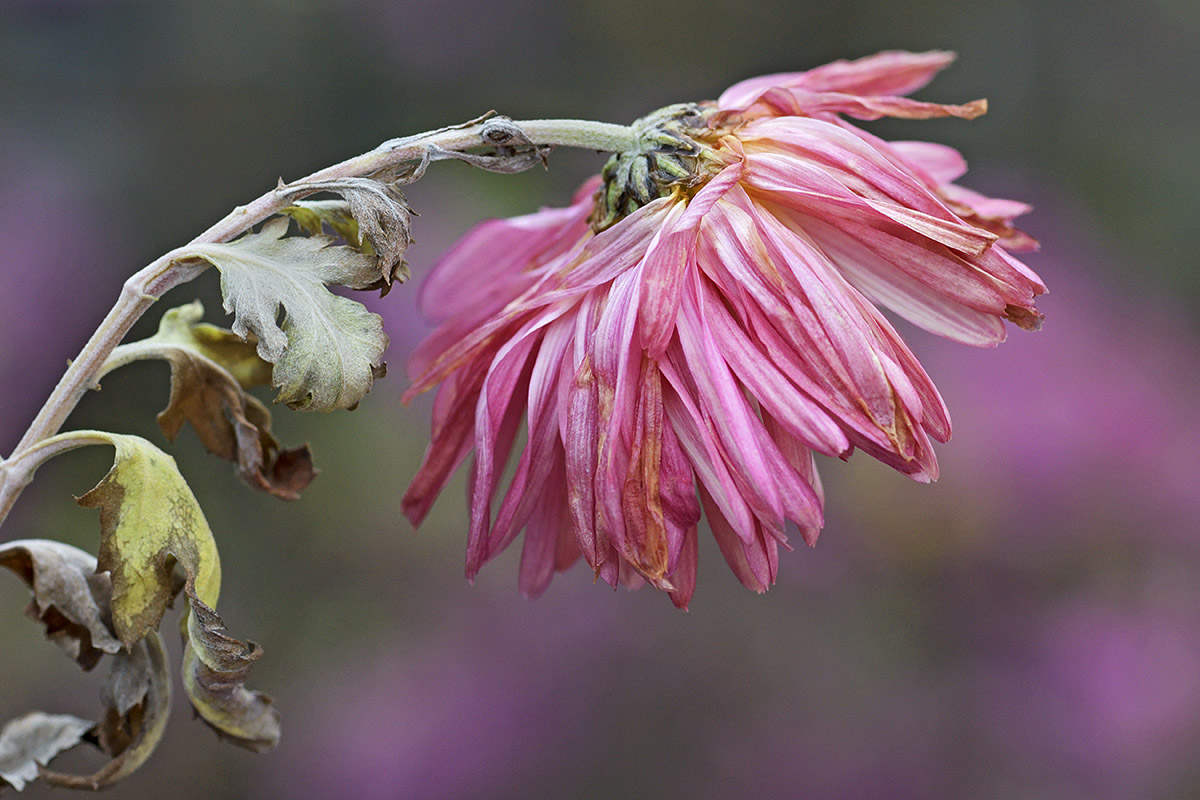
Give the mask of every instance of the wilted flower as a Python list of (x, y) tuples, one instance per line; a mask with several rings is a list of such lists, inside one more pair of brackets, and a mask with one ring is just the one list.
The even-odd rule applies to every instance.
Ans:
[[(801, 72), (754, 78), (729, 88), (717, 102), (671, 106), (638, 121), (639, 149), (615, 155), (568, 207), (479, 225), (439, 262), (422, 289), (422, 310), (441, 325), (413, 355), (411, 396), (438, 384), (431, 445), (403, 505), (415, 525), (472, 448), (468, 577), (525, 531), (519, 585), (532, 596), (581, 555), (607, 583), (649, 581), (685, 607), (694, 589), (701, 508), (727, 561), (744, 585), (761, 592), (773, 582), (788, 519), (811, 545), (823, 524), (822, 491), (812, 452), (847, 458), (856, 447), (920, 481), (934, 480), (938, 468), (929, 438), (947, 441), (951, 423), (936, 388), (876, 304), (930, 331), (972, 345), (993, 345), (1005, 339), (1004, 318), (1031, 330), (1041, 323), (1033, 298), (1046, 290), (1036, 275), (1006, 252), (1035, 245), (1011, 223), (1027, 206), (976, 194), (952, 183), (966, 168), (952, 148), (921, 142), (885, 142), (840, 118), (979, 116), (986, 104), (940, 105), (900, 97), (925, 85), (954, 56), (890, 52)], [(528, 433), (513, 475), (493, 518), (493, 502), (523, 419)]]

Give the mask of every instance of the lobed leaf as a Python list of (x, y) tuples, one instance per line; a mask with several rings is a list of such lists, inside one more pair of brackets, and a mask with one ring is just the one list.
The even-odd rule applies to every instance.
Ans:
[(116, 348), (107, 364), (118, 365), (134, 360), (160, 357), (171, 364), (171, 392), (167, 408), (158, 415), (158, 422), (168, 440), (174, 440), (185, 421), (191, 424), (205, 448), (220, 457), (237, 464), (239, 475), (253, 488), (294, 501), (316, 476), (308, 445), (284, 451), (271, 433), (271, 415), (263, 404), (243, 390), (270, 382), (271, 366), (257, 355), (255, 344), (241, 339), (233, 332), (200, 322), (205, 311), (199, 300), (164, 313), (157, 333), (150, 338)]
[(298, 410), (328, 410), (355, 407), (383, 371), (383, 354), (388, 342), (381, 319), (353, 300), (332, 294), (326, 287), (334, 284), (356, 289), (377, 287), (381, 275), (375, 258), (350, 247), (334, 246), (330, 236), (285, 237), (288, 227), (287, 218), (268, 219), (259, 233), (250, 233), (230, 243), (195, 244), (180, 252), (180, 259), (205, 259), (220, 270), (225, 310), (235, 315), (232, 331), (241, 337), (257, 336), (259, 356), (274, 364), (272, 383), (279, 391), (278, 400)]

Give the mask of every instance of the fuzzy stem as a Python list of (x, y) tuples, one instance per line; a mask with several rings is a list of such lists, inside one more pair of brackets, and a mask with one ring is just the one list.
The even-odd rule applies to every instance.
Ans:
[[(489, 135), (501, 120), (521, 131), (527, 144), (542, 146), (567, 146), (615, 153), (634, 148), (637, 134), (630, 127), (582, 120), (536, 120), (511, 122), (495, 116), (463, 125), (387, 141), (373, 150), (317, 172), (292, 184), (281, 185), (249, 204), (239, 207), (193, 240), (190, 245), (230, 241), (292, 203), (288, 188), (300, 183), (377, 175), (391, 168), (422, 159), (439, 150), (459, 152), (495, 144)], [(0, 459), (0, 526), (4, 521), (24, 487), (32, 480), (35, 460), (23, 458), (34, 446), (57, 433), (89, 388), (94, 387), (105, 361), (140, 317), (169, 289), (196, 278), (208, 265), (179, 261), (175, 251), (159, 258), (126, 281), (117, 302), (70, 366), (8, 459)]]

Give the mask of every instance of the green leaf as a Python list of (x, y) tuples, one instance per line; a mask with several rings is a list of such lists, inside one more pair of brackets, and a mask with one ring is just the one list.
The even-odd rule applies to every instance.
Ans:
[(316, 475), (308, 445), (284, 451), (271, 433), (271, 413), (256, 399), (243, 390), (270, 381), (271, 366), (257, 355), (255, 343), (244, 341), (233, 332), (200, 322), (205, 309), (198, 301), (165, 312), (155, 336), (116, 348), (101, 371), (101, 375), (135, 359), (163, 358), (171, 364), (171, 393), (167, 408), (158, 415), (158, 422), (168, 440), (174, 441), (185, 421), (190, 423), (207, 450), (238, 465), (239, 475), (253, 488), (293, 501)]
[[(333, 240), (325, 235), (283, 238), (289, 225), (285, 217), (264, 222), (261, 232), (248, 234), (230, 243), (195, 244), (181, 252), (180, 259), (205, 259), (220, 270), (225, 310), (235, 315), (232, 331), (245, 339), (252, 333), (258, 340), (257, 354), (274, 365), (272, 384), (279, 389), (278, 400), (298, 410), (327, 410), (355, 407), (383, 371), (383, 354), (388, 342), (380, 318), (356, 302), (330, 293), (326, 287), (333, 284), (359, 289), (376, 287), (381, 275), (375, 258), (347, 246), (332, 246)], [(281, 308), (285, 314), (281, 325), (277, 323)]]

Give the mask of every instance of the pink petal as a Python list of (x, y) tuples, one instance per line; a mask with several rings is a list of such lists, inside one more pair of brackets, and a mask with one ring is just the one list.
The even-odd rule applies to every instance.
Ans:
[(560, 532), (570, 530), (570, 518), (566, 501), (567, 497), (562, 448), (557, 446), (548, 457), (547, 479), (539, 489), (540, 503), (535, 514), (529, 519), (522, 548), (518, 579), (518, 588), (524, 596), (535, 599), (547, 589), (555, 570), (559, 546)]
[(772, 88), (762, 93), (748, 113), (753, 116), (754, 108), (775, 116), (810, 116), (840, 114), (863, 120), (874, 120), (886, 117), (913, 119), (928, 119), (950, 117), (973, 119), (987, 113), (987, 100), (979, 99), (963, 104), (942, 104), (889, 96), (868, 96), (836, 92), (824, 92), (793, 89)]
[(686, 529), (676, 568), (671, 575), (671, 581), (675, 588), (670, 594), (673, 603), (676, 607), (686, 611), (695, 590), (698, 560), (698, 544), (697, 529), (694, 525)]
[(402, 511), (414, 527), (419, 526), (430, 510), (435, 500), (474, 445), (474, 407), (484, 375), (484, 370), (458, 372), (447, 380), (438, 391), (434, 407), (433, 434), (422, 463), (401, 501)]
[(940, 256), (926, 249), (887, 235), (869, 226), (848, 226), (841, 230), (818, 219), (797, 214), (779, 215), (785, 221), (808, 234), (853, 285), (872, 300), (892, 310), (909, 321), (933, 333), (973, 346), (992, 346), (1005, 340), (1006, 332), (1000, 318), (1005, 304), (993, 284), (984, 283), (986, 276), (947, 254)]
[(506, 343), (497, 354), (485, 379), (476, 408), (476, 451), (471, 498), (471, 524), (468, 537), (467, 560), (467, 575), (472, 578), (487, 558), (487, 540), (491, 517), (491, 500), (509, 455), (516, 429), (519, 425), (522, 405), (513, 403), (518, 385), (527, 380), (531, 362), (529, 357), (541, 335), (540, 329), (525, 332)]
[(802, 212), (814, 215), (835, 223), (839, 221), (865, 223), (881, 227), (885, 220), (897, 223), (922, 236), (965, 254), (978, 255), (986, 251), (998, 238), (996, 234), (967, 224), (948, 212), (936, 215), (913, 209), (891, 201), (859, 196), (848, 189), (825, 170), (778, 152), (747, 152), (748, 171), (744, 183), (749, 190), (765, 194), (775, 201)]
[(725, 168), (705, 185), (678, 213), (674, 210), (663, 223), (663, 229), (648, 248), (643, 264), (639, 318), (640, 336), (647, 355), (652, 358), (660, 358), (674, 332), (684, 281), (689, 272), (689, 262), (693, 258), (701, 221), (721, 196), (740, 179), (743, 169), (742, 162), (738, 161)]
[(891, 141), (886, 144), (906, 162), (917, 168), (924, 174), (930, 177), (935, 184), (951, 183), (967, 172), (967, 164), (963, 156), (955, 149), (945, 145), (921, 141)]
[(923, 87), (954, 60), (955, 56), (952, 52), (936, 51), (917, 53), (898, 51), (887, 51), (852, 61), (838, 60), (805, 72), (781, 73), (753, 78), (736, 84), (725, 91), (718, 100), (718, 106), (723, 109), (740, 109), (748, 107), (765, 91), (773, 87), (790, 88), (803, 88), (813, 91), (833, 91), (864, 95), (905, 95)]
[(488, 543), (487, 555), (489, 559), (508, 546), (536, 510), (546, 505), (545, 485), (555, 467), (563, 469), (562, 459), (554, 460), (561, 449), (556, 411), (561, 369), (574, 332), (574, 320), (561, 318), (548, 326), (533, 363), (529, 384), (527, 411), (528, 442), (523, 450), (515, 473), (499, 509)]
[[(507, 219), (488, 220), (473, 228), (434, 264), (419, 291), (419, 307), (428, 320), (439, 321), (461, 316), (464, 309), (482, 308), (477, 312), (481, 317), (493, 313), (530, 284), (535, 277), (531, 271), (537, 263), (547, 261), (570, 247), (584, 236), (593, 203), (592, 196), (600, 183), (598, 179), (589, 180), (573, 205), (566, 208), (544, 209), (533, 214)], [(486, 276), (480, 273), (486, 264)]]
[(668, 381), (671, 391), (664, 389), (663, 397), (665, 414), (698, 479), (698, 484), (706, 488), (725, 519), (730, 519), (736, 531), (751, 531), (754, 524), (754, 518), (725, 462), (724, 455), (694, 400), (695, 388), (688, 375), (676, 369), (671, 358), (659, 364), (664, 376)]
[(702, 484), (699, 490), (702, 505), (717, 544), (728, 565), (744, 586), (758, 593), (764, 593), (774, 582), (777, 571), (777, 546), (774, 539), (764, 536), (756, 523), (748, 538), (743, 538), (724, 516), (717, 502)]

